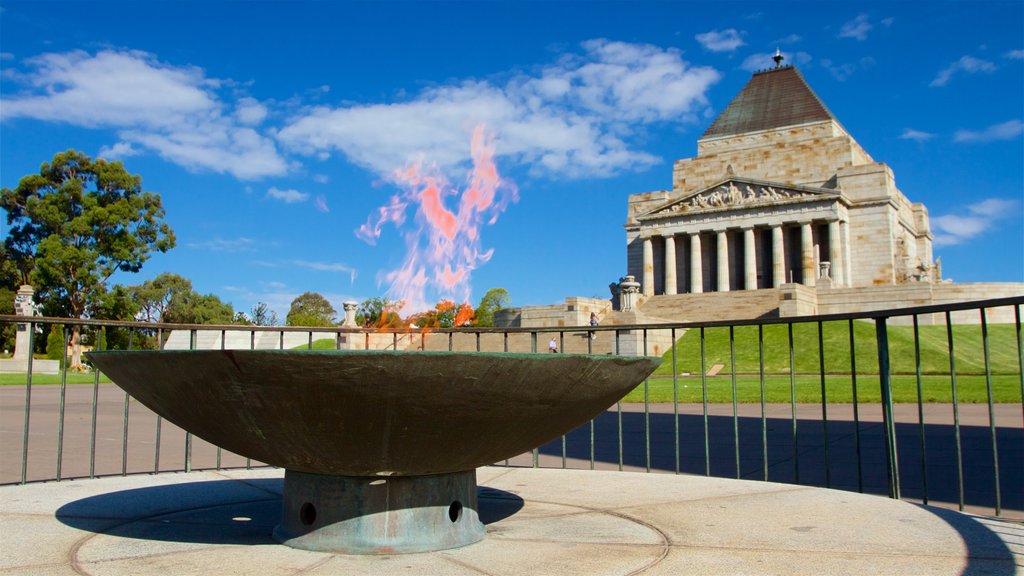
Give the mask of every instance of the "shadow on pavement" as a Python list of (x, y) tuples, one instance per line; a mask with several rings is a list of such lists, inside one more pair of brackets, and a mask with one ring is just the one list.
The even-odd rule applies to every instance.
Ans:
[[(1003, 541), (988, 527), (975, 518), (955, 511), (927, 506), (919, 506), (923, 509), (939, 517), (959, 534), (967, 549), (967, 564), (961, 573), (962, 576), (1009, 576), (1017, 574), (1014, 556)], [(1013, 525), (1006, 523), (1008, 527)]]
[[(283, 479), (255, 479), (251, 480), (217, 480), (152, 486), (97, 495), (70, 502), (57, 510), (55, 518), (63, 524), (86, 531), (127, 538), (172, 542), (243, 545), (275, 544), (270, 534), (280, 520)], [(494, 523), (515, 514), (523, 507), (523, 499), (513, 494), (492, 488), (478, 487), (478, 514), (484, 524)]]
[[(621, 462), (626, 467), (675, 472), (678, 446), (678, 472), (716, 477), (771, 481), (888, 495), (884, 430), (881, 422), (830, 420), (827, 424), (827, 458), (824, 423), (819, 419), (797, 418), (795, 444), (793, 419), (767, 417), (763, 426), (761, 417), (708, 415), (706, 436), (703, 415), (679, 414), (677, 444), (673, 413), (651, 413), (646, 421), (643, 413), (622, 411), (621, 442), (617, 414), (613, 409), (594, 419), (593, 458), (606, 469)], [(921, 429), (917, 423), (897, 422), (896, 429), (901, 498), (956, 503), (959, 499), (955, 430), (952, 425), (925, 423), (925, 463), (922, 467)], [(995, 508), (995, 479), (991, 433), (987, 426), (960, 426), (964, 505)], [(1024, 511), (1024, 430), (999, 427), (997, 433), (1001, 503), (1003, 510)], [(590, 424), (586, 424), (566, 435), (565, 457), (589, 462), (591, 458)], [(541, 455), (562, 457), (561, 438), (540, 447)]]

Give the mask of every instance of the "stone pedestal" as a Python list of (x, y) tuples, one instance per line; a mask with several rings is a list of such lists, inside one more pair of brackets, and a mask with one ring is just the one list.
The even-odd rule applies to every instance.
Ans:
[(478, 516), (476, 470), (426, 476), (392, 477), (355, 477), (312, 474), (286, 470), (282, 506), (282, 520), (272, 533), (275, 539), (291, 547), (315, 551), (348, 554), (388, 554), (426, 552), (460, 547), (480, 541), (484, 536), (484, 527)]
[[(30, 342), (29, 344), (31, 324), (19, 323), (16, 329), (16, 338), (14, 354), (12, 359), (19, 361), (27, 361), (31, 353)], [(18, 290), (14, 302), (14, 310), (16, 315), (23, 316), (33, 316), (35, 313), (35, 306), (33, 302), (34, 289), (28, 285), (22, 285)]]
[(628, 312), (633, 310), (637, 304), (637, 300), (640, 292), (640, 283), (635, 281), (635, 277), (627, 274), (619, 284), (620, 310), (624, 312)]
[(345, 301), (343, 304), (345, 318), (342, 323), (342, 327), (347, 327), (354, 328), (358, 327), (355, 318), (358, 307), (358, 303), (354, 301)]

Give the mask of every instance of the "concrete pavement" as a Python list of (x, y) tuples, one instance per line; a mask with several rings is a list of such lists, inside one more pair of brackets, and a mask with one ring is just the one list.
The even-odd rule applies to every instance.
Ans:
[(485, 541), (456, 550), (395, 556), (350, 556), (295, 550), (274, 543), (269, 533), (279, 519), (283, 471), (270, 469), (146, 475), (0, 487), (0, 574), (38, 575), (255, 574), (639, 574), (1019, 574), (1024, 572), (1024, 526), (870, 495), (765, 482), (643, 473), (482, 467), (478, 472), (480, 517), (488, 527)]

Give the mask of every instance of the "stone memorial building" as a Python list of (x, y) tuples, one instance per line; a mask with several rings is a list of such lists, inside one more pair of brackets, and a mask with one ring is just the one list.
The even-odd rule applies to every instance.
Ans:
[[(594, 311), (604, 325), (725, 320), (863, 312), (1024, 295), (1024, 283), (955, 283), (943, 278), (938, 261), (934, 259), (928, 212), (923, 204), (913, 202), (897, 187), (892, 168), (873, 159), (851, 136), (793, 66), (781, 66), (782, 56), (776, 53), (776, 67), (756, 73), (698, 140), (696, 157), (678, 160), (673, 167), (672, 189), (629, 195), (626, 225), (626, 275), (611, 284), (611, 300), (569, 298), (562, 304), (509, 309), (496, 319), (506, 326), (578, 326)], [(993, 308), (990, 322), (1013, 322), (1011, 307)], [(954, 323), (978, 323), (978, 313), (953, 312)], [(919, 316), (921, 324), (944, 322), (942, 313)], [(893, 323), (911, 322), (910, 316), (899, 316)]]
[(787, 283), (807, 286), (862, 287), (939, 282), (939, 274), (932, 257), (932, 237), (925, 205), (911, 202), (897, 187), (891, 168), (873, 159), (850, 135), (792, 66), (781, 66), (754, 74), (748, 83), (698, 140), (698, 157), (676, 161), (670, 190), (630, 195), (627, 220), (628, 272), (640, 282), (643, 296), (778, 288)]

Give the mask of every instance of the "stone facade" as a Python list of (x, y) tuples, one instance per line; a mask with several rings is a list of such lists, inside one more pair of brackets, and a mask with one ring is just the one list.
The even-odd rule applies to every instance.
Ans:
[[(937, 282), (927, 210), (921, 203), (913, 203), (897, 188), (891, 168), (872, 159), (821, 104), (794, 67), (783, 67), (757, 74), (698, 142), (698, 157), (675, 162), (672, 190), (630, 195), (626, 227), (627, 273), (640, 279), (643, 296), (776, 288), (789, 282), (815, 287), (822, 270), (829, 270), (824, 283), (837, 287), (860, 287)], [(806, 111), (794, 116), (792, 110)]]

